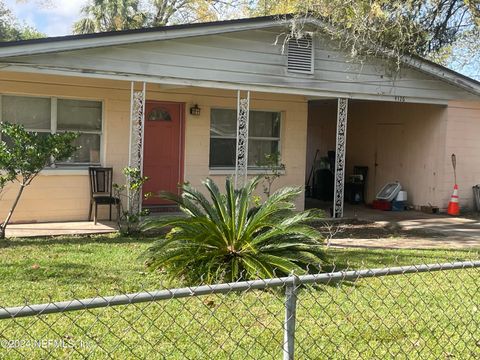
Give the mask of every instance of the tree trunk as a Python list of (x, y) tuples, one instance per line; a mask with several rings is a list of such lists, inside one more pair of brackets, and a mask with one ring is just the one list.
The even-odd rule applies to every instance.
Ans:
[(18, 192), (14, 202), (11, 207), (6, 219), (0, 228), (0, 239), (4, 239), (5, 237), (6, 228), (10, 220), (17, 205), (25, 187), (25, 183), (22, 183)]

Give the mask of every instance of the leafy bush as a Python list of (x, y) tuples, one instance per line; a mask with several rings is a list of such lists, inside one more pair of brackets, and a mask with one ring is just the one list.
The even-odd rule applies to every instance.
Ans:
[(310, 211), (296, 212), (293, 200), (302, 192), (300, 187), (289, 187), (281, 189), (272, 194), (264, 203), (256, 207), (252, 206), (255, 190), (261, 178), (256, 178), (250, 181), (241, 189), (235, 191), (231, 178), (226, 178), (226, 194), (221, 194), (217, 186), (211, 179), (207, 179), (204, 184), (210, 196), (211, 200), (188, 184), (184, 184), (182, 196), (164, 192), (161, 197), (174, 201), (185, 215), (148, 220), (143, 226), (144, 230), (170, 230), (151, 246), (144, 255), (148, 268), (164, 270), (170, 278), (183, 277), (192, 282), (228, 281), (285, 275), (290, 273), (303, 274), (309, 269), (317, 271), (322, 261), (323, 249), (321, 233), (305, 224), (317, 218), (317, 214)]
[(263, 179), (262, 185), (264, 194), (268, 197), (270, 197), (272, 190), (273, 183), (280, 177), (282, 173), (285, 169), (285, 164), (280, 162), (281, 158), (279, 152), (274, 152), (269, 154), (265, 154), (264, 159), (262, 162), (257, 163), (257, 165), (265, 170), (265, 174), (262, 175)]
[(32, 132), (28, 131), (21, 125), (2, 122), (0, 125), (0, 132), (2, 139), (0, 143), (0, 193), (9, 182), (15, 182), (19, 185), (16, 196), (4, 221), (0, 226), (0, 239), (5, 239), (5, 231), (24, 190), (36, 177), (45, 167), (50, 167), (54, 161), (62, 161), (72, 156), (77, 149), (73, 144), (78, 134), (70, 132), (51, 134)]
[(122, 185), (117, 184), (113, 184), (114, 193), (115, 197), (121, 199), (120, 205), (121, 207), (120, 216), (117, 221), (120, 232), (124, 235), (132, 235), (140, 232), (139, 228), (141, 219), (149, 214), (148, 209), (142, 209), (142, 200), (150, 197), (151, 193), (145, 193), (142, 198), (142, 191), (144, 183), (148, 180), (148, 177), (142, 176), (140, 169), (133, 167), (124, 167), (123, 172), (126, 179), (126, 183)]

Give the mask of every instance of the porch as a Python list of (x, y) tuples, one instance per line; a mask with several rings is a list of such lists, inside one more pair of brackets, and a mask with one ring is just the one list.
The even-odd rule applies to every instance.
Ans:
[(37, 223), (11, 224), (7, 227), (6, 234), (6, 238), (23, 238), (42, 237), (61, 236), (84, 235), (105, 234), (117, 232), (117, 226), (116, 222), (110, 221), (99, 221), (96, 225), (92, 222), (88, 221), (75, 221), (73, 222), (59, 222)]
[[(161, 177), (147, 191), (176, 190), (179, 182), (187, 181), (201, 189), (201, 181), (210, 176), (220, 185), (227, 176), (237, 175), (241, 183), (246, 177), (261, 174), (262, 170), (254, 167), (266, 150), (278, 150), (285, 168), (274, 188), (286, 186), (304, 186), (313, 163), (314, 149), (334, 150), (338, 156), (333, 174), (336, 182), (337, 217), (343, 217), (344, 184), (355, 165), (367, 165), (373, 171), (380, 146), (374, 147), (375, 139), (383, 139), (384, 131), (371, 131), (377, 124), (399, 126), (403, 122), (407, 123), (405, 134), (399, 136), (392, 130), (394, 142), (384, 142), (394, 154), (384, 158), (403, 156), (396, 164), (396, 170), (378, 181), (368, 181), (367, 202), (371, 200), (383, 181), (400, 180), (417, 204), (432, 202), (427, 195), (445, 196), (452, 186), (444, 180), (445, 164), (444, 150), (445, 140), (445, 113), (450, 110), (443, 104), (424, 104), (338, 98), (321, 98), (310, 96), (184, 86), (37, 74), (30, 75), (2, 72), (0, 82), (10, 98), (15, 98), (15, 94), (25, 94), (32, 98), (48, 99), (53, 104), (63, 97), (101, 103), (99, 129), (92, 147), (82, 144), (85, 151), (84, 162), (43, 171), (26, 193), (15, 213), (14, 221), (20, 223), (38, 222), (33, 227), (16, 229), (20, 235), (30, 233), (44, 236), (63, 234), (98, 232), (87, 224), (89, 201), (89, 184), (86, 164), (114, 167), (114, 183), (124, 183), (122, 169), (129, 165), (152, 171), (160, 168), (152, 161), (167, 161), (157, 156), (152, 158), (152, 154), (164, 154), (174, 167), (165, 167), (155, 173), (145, 172), (153, 180), (157, 174), (170, 174), (166, 188)], [(170, 139), (177, 138), (178, 142), (159, 141), (158, 131), (149, 125), (167, 126), (176, 122), (178, 126)], [(76, 221), (71, 229), (64, 229), (66, 222), (52, 228), (40, 222)], [(3, 195), (1, 211), (7, 211), (6, 205), (12, 198), (13, 191), (6, 191)], [(248, 122), (252, 133), (256, 134), (248, 146)], [(305, 201), (302, 195), (297, 202), (297, 208), (302, 209)], [(106, 218), (103, 208), (99, 218)], [(432, 177), (441, 187), (435, 187)], [(350, 217), (348, 206), (345, 216)], [(410, 123), (417, 126), (409, 129)], [(112, 231), (108, 228), (99, 231)]]
[[(226, 176), (234, 176), (238, 187), (250, 176), (261, 173), (254, 166), (268, 153), (279, 152), (286, 167), (274, 187), (304, 186), (310, 166), (306, 142), (309, 105), (315, 101), (327, 101), (332, 105), (333, 143), (328, 149), (337, 153), (333, 171), (334, 217), (343, 217), (344, 186), (353, 165), (365, 165), (364, 159), (355, 159), (356, 148), (349, 148), (352, 138), (362, 139), (369, 128), (356, 119), (358, 104), (382, 103), (385, 110), (379, 123), (388, 122), (394, 113), (389, 107), (395, 104), (419, 109), (424, 104), (442, 105), (447, 108), (442, 127), (435, 135), (435, 146), (427, 151), (434, 154), (439, 146), (446, 155), (465, 148), (458, 165), (480, 168), (480, 158), (476, 157), (477, 145), (479, 87), (477, 82), (420, 59), (410, 59), (392, 74), (383, 58), (373, 58), (363, 62), (352, 62), (350, 57), (320, 33), (303, 39), (306, 46), (300, 46), (297, 39), (285, 37), (293, 23), (273, 17), (197, 25), (190, 27), (164, 27), (154, 30), (49, 39), (50, 47), (41, 40), (8, 44), (0, 50), (1, 71), (0, 76), (2, 120), (26, 124), (28, 130), (50, 132), (69, 130), (81, 132), (81, 152), (64, 164), (45, 170), (28, 190), (14, 214), (14, 222), (87, 220), (89, 199), (88, 166), (105, 166), (114, 168), (114, 183), (122, 184), (125, 180), (121, 170), (127, 166), (137, 168), (150, 178), (145, 191), (176, 190), (179, 182), (187, 181), (197, 188), (207, 176), (221, 183)], [(410, 194), (415, 198), (429, 191), (436, 192), (431, 198), (444, 199), (451, 187), (445, 155), (436, 163), (427, 159), (422, 182), (408, 185)], [(452, 121), (463, 124), (471, 135), (468, 145), (452, 128)], [(14, 191), (6, 191), (0, 205), (0, 213), (5, 211)], [(377, 175), (374, 188), (367, 191), (369, 200), (383, 181)], [(476, 180), (472, 170), (462, 180), (467, 185)], [(364, 132), (352, 137), (348, 129), (356, 126)], [(144, 205), (164, 207), (157, 197)], [(415, 169), (402, 168), (405, 175), (421, 168), (421, 162), (417, 162)], [(296, 204), (299, 210), (305, 205), (301, 195)], [(415, 148), (422, 148), (423, 142), (414, 140)], [(314, 30), (319, 24), (315, 21), (307, 24)], [(432, 176), (436, 178), (438, 185), (430, 185)], [(470, 201), (471, 197), (461, 197), (460, 201)], [(354, 145), (363, 150), (361, 141)], [(373, 112), (364, 112), (365, 119)]]
[[(202, 188), (202, 181), (209, 176), (221, 186), (227, 176), (238, 174), (239, 185), (247, 177), (263, 173), (255, 165), (263, 158), (264, 150), (274, 149), (279, 151), (286, 166), (284, 172), (275, 187), (304, 185), (307, 114), (307, 102), (304, 96), (296, 95), (241, 91), (188, 86), (158, 84), (117, 80), (38, 74), (27, 75), (13, 72), (0, 72), (2, 105), (12, 110), (3, 119), (15, 122), (10, 113), (17, 113), (15, 103), (22, 101), (30, 111), (28, 115), (33, 118), (37, 111), (34, 102), (45, 103), (45, 126), (54, 131), (54, 124), (68, 122), (72, 117), (65, 116), (65, 98), (75, 102), (77, 113), (74, 130), (82, 131), (83, 121), (87, 117), (97, 130), (82, 142), (82, 156), (66, 164), (57, 164), (55, 168), (43, 170), (24, 194), (12, 218), (13, 223), (52, 223), (68, 221), (84, 221), (88, 219), (90, 195), (88, 166), (113, 167), (113, 183), (122, 184), (126, 181), (122, 170), (127, 166), (141, 168), (149, 179), (144, 190), (157, 194), (160, 190), (178, 191), (178, 184), (187, 181), (197, 188)], [(256, 135), (248, 149), (248, 156), (238, 157), (237, 152), (246, 154), (245, 140), (237, 151), (237, 112), (241, 101), (244, 114), (251, 114), (250, 129)], [(6, 214), (16, 192), (14, 186), (8, 186), (2, 194), (0, 214)], [(153, 208), (165, 206), (154, 196), (146, 205)], [(108, 218), (108, 209), (100, 207), (99, 219)], [(246, 129), (243, 125), (238, 137), (245, 139)], [(303, 195), (296, 201), (299, 209), (303, 208)]]
[[(23, 74), (3, 72), (0, 81), (5, 87), (4, 99), (15, 99), (16, 94), (27, 94), (30, 98), (43, 98), (55, 105), (66, 95), (78, 103), (95, 101), (100, 114), (95, 142), (82, 144), (84, 162), (45, 170), (31, 186), (16, 211), (14, 221), (20, 223), (38, 222), (77, 221), (79, 234), (99, 232), (81, 221), (88, 219), (89, 191), (88, 172), (85, 166), (100, 165), (114, 168), (114, 182), (120, 184), (126, 181), (121, 171), (126, 165), (140, 168), (150, 179), (146, 191), (178, 190), (177, 184), (186, 181), (201, 189), (203, 180), (209, 176), (221, 185), (226, 176), (235, 176), (239, 186), (249, 177), (265, 173), (265, 169), (256, 166), (267, 152), (279, 152), (285, 168), (272, 190), (285, 186), (304, 186), (315, 163), (313, 156), (317, 148), (323, 154), (333, 150), (332, 183), (332, 208), (337, 218), (351, 217), (348, 209), (343, 213), (345, 183), (356, 165), (367, 166), (370, 171), (366, 191), (366, 201), (370, 202), (384, 182), (400, 180), (415, 205), (431, 204), (438, 205), (451, 192), (451, 182), (445, 180), (448, 174), (446, 160), (446, 120), (452, 110), (444, 103), (420, 103), (393, 101), (390, 97), (360, 100), (331, 96), (317, 97), (307, 95), (201, 87), (35, 74), (27, 77)], [(62, 223), (52, 228), (17, 228), (18, 234), (54, 235), (75, 233), (75, 227), (65, 230)], [(302, 193), (296, 204), (298, 209), (304, 208), (305, 200)], [(7, 204), (14, 192), (6, 191), (2, 203)], [(390, 166), (379, 171), (375, 165), (383, 161)], [(62, 117), (53, 111), (52, 125)], [(166, 206), (160, 203), (149, 203), (148, 206)], [(106, 218), (103, 208), (99, 218)], [(108, 232), (113, 229), (107, 228), (99, 231)]]
[[(447, 106), (440, 104), (427, 104), (381, 101), (349, 100), (346, 118), (343, 125), (337, 113), (337, 101), (328, 99), (309, 101), (307, 140), (306, 175), (307, 195), (307, 206), (316, 200), (328, 201), (334, 205), (344, 194), (345, 202), (370, 204), (385, 184), (398, 181), (408, 195), (408, 204), (419, 210), (421, 206), (432, 204), (442, 209), (446, 207), (453, 183), (443, 176), (450, 165), (447, 161), (450, 155), (445, 152), (445, 139), (446, 135), (445, 122)], [(342, 125), (346, 129), (339, 134), (338, 130)], [(339, 161), (342, 166), (335, 168)]]

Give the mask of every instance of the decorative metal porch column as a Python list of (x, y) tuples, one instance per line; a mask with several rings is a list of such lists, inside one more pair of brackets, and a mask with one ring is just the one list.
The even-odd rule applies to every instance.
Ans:
[(347, 132), (348, 98), (339, 98), (338, 101), (337, 120), (336, 141), (336, 151), (335, 172), (334, 193), (333, 216), (335, 218), (339, 218), (343, 217), (344, 195), (345, 169), (346, 140)]
[(248, 138), (249, 116), (250, 91), (246, 91), (245, 97), (242, 97), (241, 91), (237, 91), (237, 126), (236, 149), (235, 178), (235, 188), (237, 189), (242, 187), (247, 182), (248, 156)]
[[(131, 81), (131, 97), (130, 102), (131, 106), (130, 111), (130, 125), (129, 156), (129, 167), (138, 168), (143, 176), (143, 163), (144, 141), (144, 129), (145, 107), (146, 83), (143, 82), (141, 90), (135, 90), (135, 82)], [(140, 198), (130, 202), (130, 195), (128, 198), (128, 209), (133, 212), (141, 210), (142, 204), (141, 193)]]

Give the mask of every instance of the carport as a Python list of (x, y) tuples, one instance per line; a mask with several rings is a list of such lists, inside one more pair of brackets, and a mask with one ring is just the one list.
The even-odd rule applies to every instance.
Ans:
[[(371, 203), (380, 189), (388, 182), (399, 181), (408, 194), (408, 203), (418, 209), (423, 205), (443, 206), (441, 199), (446, 196), (444, 182), (445, 164), (451, 155), (446, 151), (447, 105), (436, 104), (359, 100), (350, 100), (348, 106), (344, 155), (345, 159), (344, 177), (345, 181), (345, 202), (355, 201), (349, 193), (349, 183), (356, 168), (366, 168), (364, 199), (361, 203)], [(320, 200), (332, 202), (334, 198), (335, 160), (340, 156), (337, 129), (337, 100), (322, 99), (309, 102), (306, 171), (306, 184), (309, 179), (310, 197)], [(330, 167), (331, 180), (326, 169), (326, 165)], [(307, 206), (316, 202), (307, 199)], [(327, 159), (330, 152), (330, 161)], [(325, 191), (328, 186), (330, 191)]]

